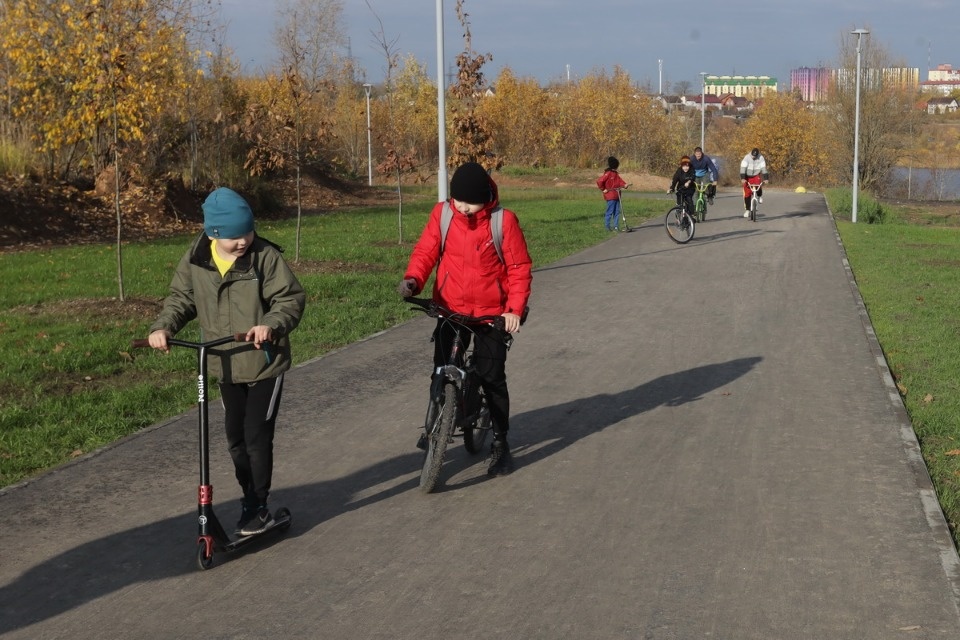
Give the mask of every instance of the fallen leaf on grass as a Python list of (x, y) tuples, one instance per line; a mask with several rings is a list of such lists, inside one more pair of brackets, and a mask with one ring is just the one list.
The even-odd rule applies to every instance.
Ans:
[(952, 450), (948, 451), (943, 455), (952, 456), (960, 456), (960, 449), (954, 449)]
[(76, 449), (70, 453), (70, 457), (73, 458), (79, 457), (79, 456), (83, 455), (83, 450), (79, 449)]
[(930, 394), (926, 394), (923, 399), (924, 404), (925, 403), (929, 403), (933, 401), (934, 397)]
[(905, 396), (907, 393), (907, 389), (902, 383), (898, 382), (896, 384), (897, 388), (901, 394)]

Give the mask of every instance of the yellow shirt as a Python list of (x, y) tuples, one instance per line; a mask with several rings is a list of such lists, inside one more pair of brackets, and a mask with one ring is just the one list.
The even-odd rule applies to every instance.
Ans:
[(211, 241), (211, 254), (214, 262), (222, 278), (227, 273), (233, 264), (234, 260), (228, 260), (221, 257), (217, 250), (217, 242), (215, 239)]

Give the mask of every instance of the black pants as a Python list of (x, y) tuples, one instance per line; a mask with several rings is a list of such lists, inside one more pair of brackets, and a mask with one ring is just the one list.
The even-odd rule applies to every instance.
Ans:
[[(465, 352), (473, 337), (475, 372), (481, 383), (490, 411), (493, 431), (496, 438), (504, 439), (509, 429), (509, 411), (510, 405), (505, 368), (507, 350), (503, 334), (494, 328), (487, 326), (475, 327), (473, 331), (439, 320), (434, 335), (435, 352), (434, 357), (435, 367), (446, 366), (455, 332), (459, 332), (463, 341), (461, 353)], [(462, 360), (456, 365), (463, 366)]]
[(275, 378), (248, 384), (219, 383), (225, 414), (225, 429), (228, 448), (234, 463), (236, 477), (244, 495), (244, 501), (253, 506), (266, 505), (271, 484), (273, 465), (273, 444), (276, 419), (282, 392), (283, 374)]

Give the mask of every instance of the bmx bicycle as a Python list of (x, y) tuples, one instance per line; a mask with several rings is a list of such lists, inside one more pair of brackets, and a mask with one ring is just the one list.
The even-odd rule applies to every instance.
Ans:
[(665, 225), (666, 231), (671, 240), (679, 244), (685, 244), (690, 241), (694, 237), (696, 229), (696, 221), (689, 211), (690, 202), (688, 197), (681, 197), (681, 204), (675, 206), (668, 211), (665, 217)]
[(697, 192), (694, 199), (693, 216), (698, 224), (705, 221), (708, 206), (706, 194), (709, 188), (711, 183), (705, 180), (696, 180), (695, 184)]
[[(280, 508), (275, 512), (272, 524), (262, 531), (253, 535), (241, 536), (231, 540), (216, 516), (213, 506), (213, 488), (210, 481), (208, 404), (206, 391), (207, 385), (207, 352), (211, 348), (233, 342), (247, 342), (245, 334), (240, 333), (210, 341), (198, 343), (171, 338), (167, 340), (168, 345), (194, 349), (197, 353), (197, 388), (199, 424), (200, 480), (198, 492), (198, 534), (196, 560), (199, 569), (204, 570), (212, 568), (214, 551), (234, 552), (269, 533), (288, 530), (293, 518), (288, 508)], [(134, 339), (131, 344), (132, 348), (150, 347), (148, 339)]]
[[(466, 346), (460, 330), (456, 330), (453, 335), (446, 364), (436, 368), (432, 378), (423, 434), (418, 445), (426, 449), (418, 486), (425, 493), (431, 493), (437, 484), (447, 447), (457, 437), (462, 437), (465, 449), (472, 454), (481, 452), (492, 430), (489, 407), (475, 369), (473, 349)], [(478, 326), (488, 325), (501, 334), (508, 350), (513, 337), (504, 330), (503, 316), (484, 316), (474, 317), (456, 313), (429, 299), (408, 297), (403, 300), (416, 305), (413, 309), (451, 324), (454, 328), (475, 332)]]
[(750, 189), (752, 193), (749, 211), (749, 218), (751, 222), (756, 222), (759, 205), (758, 191), (763, 187), (763, 180), (760, 183), (756, 184), (747, 182), (747, 185)]

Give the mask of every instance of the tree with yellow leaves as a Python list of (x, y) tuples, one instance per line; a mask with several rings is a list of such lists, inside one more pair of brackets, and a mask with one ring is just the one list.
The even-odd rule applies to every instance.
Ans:
[(141, 140), (151, 120), (162, 110), (162, 104), (181, 92), (190, 58), (186, 51), (183, 30), (163, 11), (171, 6), (147, 0), (62, 0), (52, 3), (39, 0), (22, 0), (8, 3), (0, 27), (4, 50), (14, 70), (8, 78), (10, 92), (14, 95), (14, 114), (31, 122), (38, 147), (48, 155), (48, 173), (67, 176), (75, 163), (90, 165), (96, 175), (113, 163), (117, 225), (117, 263), (120, 300), (124, 300), (121, 246), (122, 224), (119, 193), (121, 180), (120, 157), (129, 144)]

